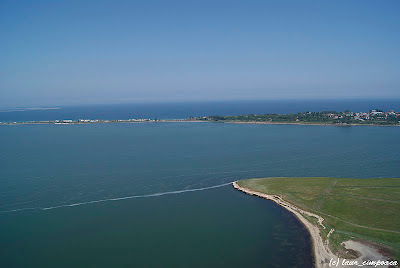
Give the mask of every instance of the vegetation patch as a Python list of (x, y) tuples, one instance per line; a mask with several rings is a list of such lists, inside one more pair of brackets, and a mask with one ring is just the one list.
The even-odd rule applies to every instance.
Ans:
[[(392, 178), (366, 179), (311, 177), (313, 178), (261, 178), (238, 181), (239, 186), (255, 191), (272, 195), (278, 195), (284, 200), (302, 209), (319, 215), (324, 218), (325, 229), (321, 228), (312, 217), (304, 217), (309, 221), (320, 228), (323, 239), (327, 240), (332, 251), (343, 256), (357, 255), (357, 252), (347, 252), (341, 244), (350, 239), (363, 241), (391, 253), (396, 259), (400, 259), (400, 178)], [(334, 231), (328, 236), (329, 232), (333, 227)]]

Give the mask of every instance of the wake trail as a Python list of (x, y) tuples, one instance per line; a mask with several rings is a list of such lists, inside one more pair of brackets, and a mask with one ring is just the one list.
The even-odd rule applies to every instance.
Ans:
[(232, 184), (232, 182), (228, 182), (228, 183), (221, 184), (213, 186), (192, 189), (188, 189), (173, 191), (163, 192), (144, 195), (137, 195), (121, 197), (95, 200), (83, 202), (69, 204), (65, 204), (56, 206), (46, 207), (32, 207), (16, 209), (3, 211), (0, 211), (0, 214), (5, 213), (9, 213), (28, 210), (51, 210), (61, 208), (69, 207), (73, 207), (91, 204), (98, 203), (116, 201), (139, 198), (145, 198), (156, 197), (166, 195), (181, 194), (181, 193), (201, 191), (217, 188), (225, 186)]

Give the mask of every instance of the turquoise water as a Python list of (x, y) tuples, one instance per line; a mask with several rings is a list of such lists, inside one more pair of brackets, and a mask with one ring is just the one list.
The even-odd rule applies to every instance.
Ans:
[(400, 127), (355, 126), (349, 127), (277, 125), (244, 125), (209, 123), (139, 123), (131, 124), (59, 125), (32, 125), (0, 126), (1, 151), (0, 160), (0, 267), (103, 267), (118, 266), (141, 267), (308, 267), (312, 265), (310, 242), (306, 231), (291, 214), (271, 203), (236, 191), (228, 183), (238, 179), (273, 176), (324, 176), (364, 178), (373, 177), (400, 177)]

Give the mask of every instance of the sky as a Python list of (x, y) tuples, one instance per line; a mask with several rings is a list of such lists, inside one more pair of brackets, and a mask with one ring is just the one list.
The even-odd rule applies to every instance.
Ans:
[(339, 0), (335, 1), (290, 1), (284, 0), (266, 1), (188, 1), (116, 1), (72, 1), (11, 1), (1, 0), (0, 5), (0, 107), (44, 106), (77, 104), (231, 100), (320, 99), (359, 98), (400, 98), (400, 1)]

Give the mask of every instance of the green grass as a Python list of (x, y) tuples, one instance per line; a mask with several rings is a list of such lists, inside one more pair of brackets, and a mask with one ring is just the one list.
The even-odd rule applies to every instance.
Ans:
[(243, 180), (238, 182), (240, 186), (264, 193), (279, 195), (285, 200), (305, 210), (316, 213), (325, 219), (324, 224), (327, 228), (321, 232), (324, 239), (330, 229), (334, 227), (335, 231), (329, 238), (332, 250), (337, 251), (342, 250), (341, 243), (351, 238), (355, 238), (373, 242), (391, 248), (395, 257), (400, 259), (400, 178), (361, 179), (341, 178), (261, 178), (257, 179)]

